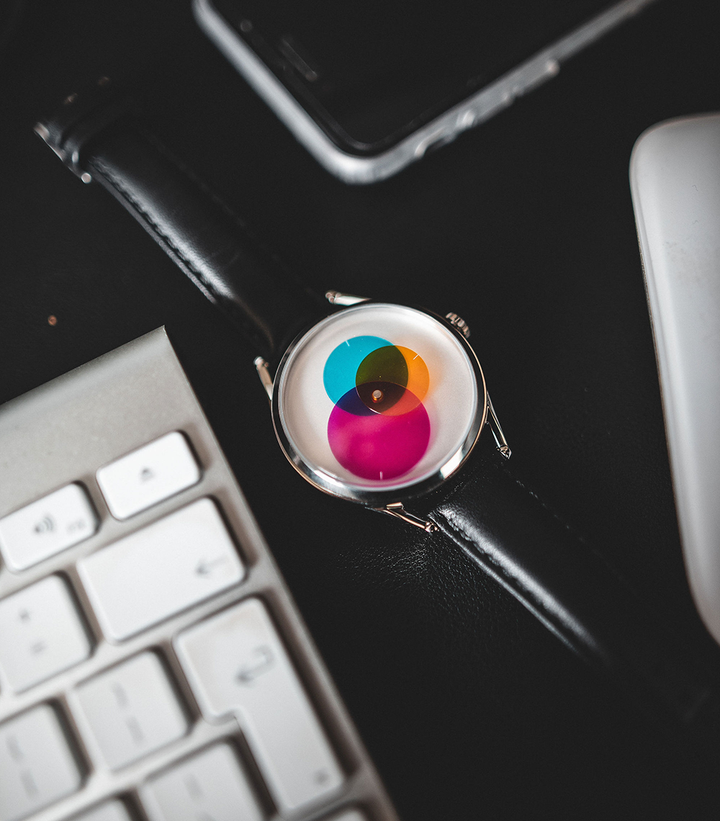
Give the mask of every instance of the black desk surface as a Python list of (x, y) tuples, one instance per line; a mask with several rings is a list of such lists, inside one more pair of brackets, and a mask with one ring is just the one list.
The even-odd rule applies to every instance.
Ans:
[(514, 469), (552, 509), (618, 568), (697, 660), (718, 675), (720, 651), (701, 626), (687, 590), (674, 509), (657, 378), (628, 183), (628, 163), (633, 143), (646, 127), (669, 117), (720, 109), (720, 58), (711, 0), (663, 0), (567, 64), (558, 76), (494, 119), (390, 180), (372, 187), (348, 187), (328, 175), (307, 155), (199, 32), (185, 1), (9, 2), (1, 17), (0, 80), (0, 402), (10, 399), (164, 323), (347, 704), (405, 821), (452, 818), (716, 818), (720, 778), (702, 773), (680, 744), (622, 700), (611, 685), (581, 663), (506, 593), (459, 558), (407, 534), (403, 525), (317, 493), (289, 468), (275, 443), (264, 396), (251, 363), (254, 354), (133, 221), (100, 187), (76, 180), (31, 131), (33, 122), (73, 88), (103, 74), (127, 81), (143, 95), (154, 127), (310, 284), (454, 311), (467, 319), (513, 451)]

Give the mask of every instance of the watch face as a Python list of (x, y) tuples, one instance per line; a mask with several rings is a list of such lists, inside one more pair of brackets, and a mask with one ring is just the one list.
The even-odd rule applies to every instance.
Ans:
[(473, 447), (488, 411), (483, 373), (470, 346), (445, 323), (428, 313), (408, 307), (381, 303), (362, 303), (327, 317), (294, 343), (281, 363), (274, 382), (273, 415), (277, 435), (288, 458), (309, 481), (330, 493), (364, 503), (377, 505), (436, 486), (458, 468)]

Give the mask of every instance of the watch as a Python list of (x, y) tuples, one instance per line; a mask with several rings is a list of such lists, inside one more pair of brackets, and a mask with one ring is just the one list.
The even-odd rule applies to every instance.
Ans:
[(295, 470), (320, 491), (400, 519), (417, 529), (418, 539), (440, 539), (487, 573), (528, 608), (554, 634), (585, 660), (606, 673), (650, 713), (682, 728), (700, 724), (717, 705), (717, 686), (701, 671), (694, 670), (668, 630), (610, 567), (512, 475), (505, 463), (511, 453), (489, 395), (479, 361), (468, 341), (469, 329), (455, 313), (441, 316), (419, 307), (376, 301), (330, 291), (322, 298), (310, 292), (186, 166), (171, 155), (138, 117), (133, 98), (104, 78), (84, 91), (70, 95), (53, 115), (36, 124), (35, 130), (83, 182), (98, 181), (128, 210), (207, 297), (228, 315), (256, 353), (255, 366), (271, 401), (272, 420), (280, 447)]

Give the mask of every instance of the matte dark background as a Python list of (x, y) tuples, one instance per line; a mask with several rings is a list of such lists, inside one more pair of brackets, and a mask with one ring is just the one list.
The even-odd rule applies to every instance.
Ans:
[[(0, 402), (14, 397), (164, 323), (344, 698), (405, 821), (446, 819), (717, 818), (720, 811), (718, 769), (704, 770), (676, 738), (650, 722), (553, 638), (523, 608), (459, 556), (392, 521), (317, 493), (293, 472), (275, 444), (266, 402), (251, 363), (254, 353), (104, 191), (75, 179), (31, 131), (35, 120), (76, 87), (104, 74), (131, 84), (143, 96), (152, 125), (311, 285), (456, 311), (469, 322), (497, 409), (514, 450), (513, 469), (551, 508), (621, 571), (699, 664), (718, 674), (720, 651), (701, 626), (687, 590), (675, 517), (656, 371), (627, 176), (631, 147), (645, 128), (665, 118), (720, 109), (720, 51), (711, 0), (663, 0), (564, 66), (559, 76), (503, 113), (385, 183), (351, 188), (332, 178), (306, 154), (200, 33), (184, 0), (7, 3), (0, 19)], [(696, 754), (710, 764), (715, 744)]]

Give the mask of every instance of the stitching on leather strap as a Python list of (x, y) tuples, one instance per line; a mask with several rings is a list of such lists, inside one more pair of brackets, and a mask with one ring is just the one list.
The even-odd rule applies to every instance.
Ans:
[(145, 139), (182, 174), (207, 195), (215, 205), (219, 207), (246, 235), (260, 246), (260, 241), (240, 216), (233, 210), (200, 178), (194, 172), (189, 166), (177, 157), (153, 134), (144, 130), (137, 130), (139, 134)]
[[(584, 644), (586, 652), (594, 643), (592, 634), (583, 629), (579, 631), (570, 629), (564, 619), (558, 617), (533, 590), (523, 583), (522, 577), (513, 574), (476, 541), (471, 539), (465, 530), (450, 520), (446, 514), (437, 511), (434, 519), (442, 521), (453, 534), (452, 538), (462, 547), (468, 556), (478, 562), (480, 553), (504, 581), (510, 582), (521, 594), (526, 604), (537, 611), (536, 615), (560, 638), (578, 652), (578, 642)], [(683, 722), (690, 722), (696, 719), (701, 709), (712, 699), (714, 694), (710, 685), (692, 680), (693, 672), (688, 672), (689, 680), (682, 679), (686, 674), (684, 668), (672, 659), (666, 659), (661, 655), (655, 660), (655, 666), (650, 671), (649, 682), (651, 687), (657, 684), (652, 677), (654, 671), (662, 680), (667, 682), (667, 695), (661, 695), (661, 700), (674, 711)], [(641, 670), (640, 677), (649, 675)], [(645, 666), (645, 662), (641, 661), (641, 668)], [(679, 673), (681, 680), (676, 681)], [(596, 652), (591, 650), (595, 657)]]
[[(529, 488), (519, 479), (515, 476), (505, 464), (499, 464), (494, 460), (483, 460), (481, 464), (474, 466), (469, 478), (490, 467), (496, 471), (506, 476), (526, 493), (550, 515), (562, 528), (566, 530), (583, 543), (587, 545), (585, 537), (575, 529), (572, 525), (565, 521), (545, 502), (533, 491)], [(464, 489), (466, 482), (462, 482), (454, 487), (446, 496), (444, 501), (447, 502)]]
[[(558, 526), (580, 542), (585, 550), (589, 552), (600, 565), (626, 588), (632, 591), (633, 587), (629, 580), (615, 567), (608, 560), (590, 541), (574, 527), (565, 521), (545, 502), (519, 479), (514, 476), (507, 466), (493, 461), (489, 465), (499, 473), (503, 474), (519, 487), (556, 522)], [(446, 515), (438, 511), (429, 518), (442, 516), (448, 527), (460, 535), (461, 531), (447, 519)], [(465, 482), (454, 488), (444, 501), (447, 502), (465, 488)], [(471, 546), (476, 546), (473, 540), (465, 533), (465, 537)], [(474, 468), (473, 475), (486, 467), (481, 465)], [(483, 551), (490, 562), (494, 561), (490, 555)]]
[(483, 556), (497, 571), (502, 578), (515, 584), (531, 599), (533, 604), (544, 612), (548, 612), (547, 608), (542, 601), (531, 588), (527, 587), (520, 576), (512, 573), (476, 541), (471, 538), (467, 531), (449, 519), (446, 513), (438, 511), (434, 515), (435, 519), (441, 520), (460, 542), (472, 558), (477, 558), (476, 554), (478, 550)]
[(532, 490), (528, 487), (519, 479), (512, 474), (507, 468), (501, 467), (504, 473), (516, 484), (538, 503), (558, 524), (586, 545), (587, 544), (585, 536), (577, 531), (572, 525), (565, 521), (544, 501)]
[(587, 540), (585, 536), (573, 526), (565, 521), (545, 502), (533, 491), (511, 473), (508, 468), (503, 465), (498, 468), (523, 490), (553, 518), (560, 526), (581, 543), (586, 550), (591, 553), (607, 572), (611, 574), (628, 589), (632, 590), (632, 584), (595, 546), (592, 542)]
[[(151, 228), (157, 240), (167, 246), (175, 256), (197, 280), (197, 287), (206, 292), (207, 297), (225, 306), (226, 301), (216, 288), (204, 276), (169, 237), (164, 233), (131, 193), (122, 184), (104, 160), (96, 157), (91, 161), (91, 165), (117, 192), (143, 219), (144, 224)], [(242, 324), (248, 336), (252, 339), (257, 338), (259, 331), (243, 314), (233, 311), (233, 317)]]
[(264, 242), (238, 214), (185, 163), (169, 150), (166, 145), (153, 134), (142, 128), (137, 131), (182, 174), (190, 180), (208, 196), (234, 223), (247, 237), (259, 249), (269, 256), (282, 270), (285, 275), (300, 283), (296, 276), (285, 266), (279, 254)]
[(213, 285), (206, 280), (202, 274), (169, 237), (162, 231), (148, 213), (118, 179), (102, 158), (93, 158), (92, 166), (98, 170), (113, 187), (132, 207), (138, 214), (142, 216), (144, 221), (161, 241), (171, 249), (175, 256), (179, 258), (182, 262), (198, 279), (214, 298), (219, 301), (220, 295)]

